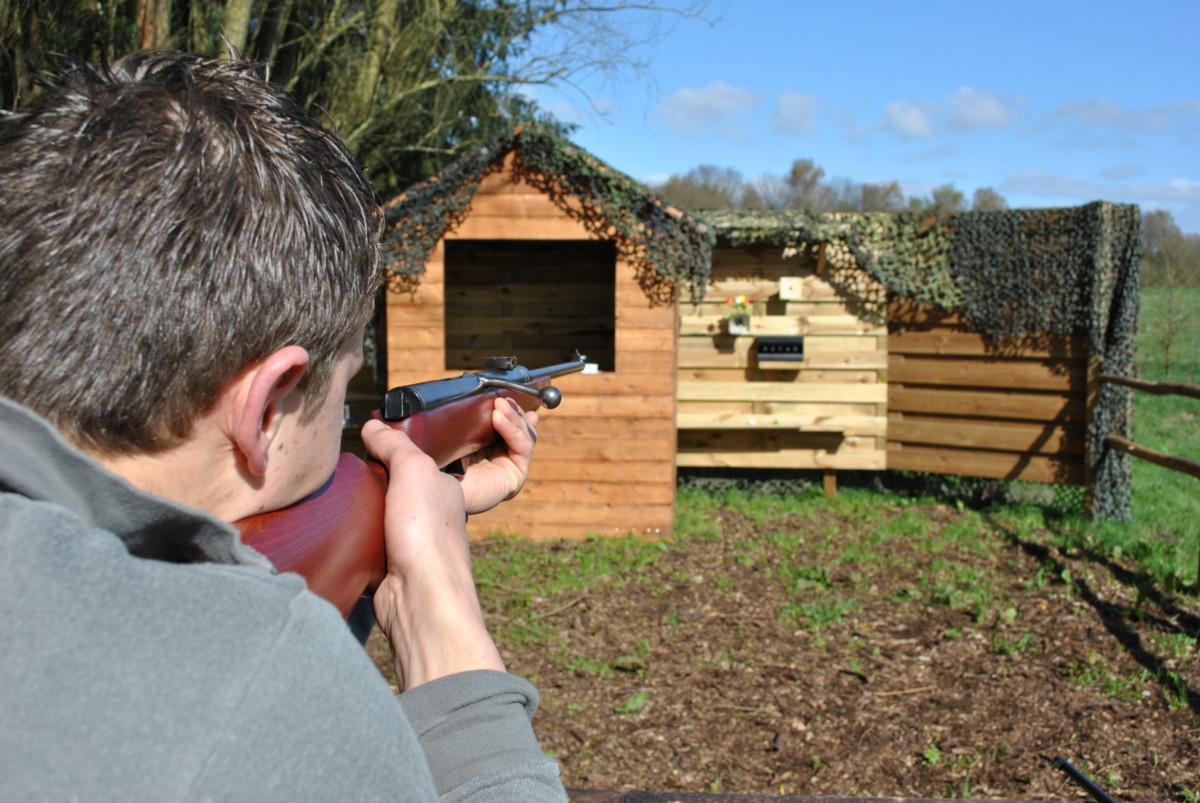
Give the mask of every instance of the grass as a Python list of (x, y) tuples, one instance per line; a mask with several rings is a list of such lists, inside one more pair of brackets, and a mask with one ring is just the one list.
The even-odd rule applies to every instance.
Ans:
[[(1133, 464), (1132, 487), (1133, 522), (1121, 525), (1092, 525), (1084, 536), (1108, 556), (1132, 559), (1145, 574), (1167, 589), (1196, 584), (1200, 544), (1200, 479), (1136, 459)], [(1200, 288), (1150, 289), (1143, 292), (1136, 360), (1138, 377), (1149, 380), (1200, 383), (1200, 323), (1193, 312), (1200, 308)], [(1200, 401), (1178, 396), (1158, 396), (1136, 391), (1133, 440), (1140, 445), (1192, 460), (1200, 460)]]

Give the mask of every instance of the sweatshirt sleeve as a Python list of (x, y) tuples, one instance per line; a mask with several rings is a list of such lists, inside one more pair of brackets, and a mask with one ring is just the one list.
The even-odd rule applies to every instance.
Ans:
[(487, 800), (498, 801), (563, 802), (567, 798), (560, 779), (558, 764), (540, 749), (530, 723), (538, 703), (536, 689), (526, 680), (503, 672), (479, 670), (444, 677), (406, 691), (398, 697), (425, 753), (439, 795), (443, 801)]

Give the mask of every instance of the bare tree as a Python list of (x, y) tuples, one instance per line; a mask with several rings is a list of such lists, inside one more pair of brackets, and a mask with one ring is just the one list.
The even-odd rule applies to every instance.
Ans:
[(1008, 203), (997, 191), (989, 187), (982, 187), (977, 189), (973, 195), (971, 207), (973, 211), (999, 211), (1008, 209)]

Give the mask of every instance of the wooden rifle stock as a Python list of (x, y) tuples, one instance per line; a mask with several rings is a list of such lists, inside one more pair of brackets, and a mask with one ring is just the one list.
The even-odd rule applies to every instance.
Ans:
[[(387, 573), (384, 548), (384, 504), (388, 480), (385, 467), (344, 452), (332, 477), (319, 490), (287, 508), (237, 521), (243, 542), (266, 555), (279, 571), (293, 571), (305, 577), (311, 590), (334, 604), (346, 616), (364, 593), (372, 593)], [(517, 365), (514, 357), (489, 358), (484, 371), (392, 389), (385, 395), (379, 415), (390, 425), (403, 431), (442, 468), (493, 444), (497, 438), (490, 420), (496, 396), (508, 397), (527, 410), (557, 406), (562, 395), (549, 384), (552, 378), (584, 369), (584, 358), (576, 353), (576, 360), (532, 371)]]

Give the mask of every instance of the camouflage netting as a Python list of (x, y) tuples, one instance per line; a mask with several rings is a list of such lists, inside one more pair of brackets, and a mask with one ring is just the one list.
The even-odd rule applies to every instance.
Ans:
[[(933, 215), (874, 213), (817, 215), (800, 212), (705, 212), (705, 217), (717, 227), (721, 240), (732, 246), (773, 245), (796, 252), (821, 245), (850, 251), (859, 265), (893, 293), (947, 310), (962, 309), (969, 328), (986, 336), (997, 354), (1011, 354), (1055, 336), (1078, 335), (1084, 337), (1101, 373), (1133, 376), (1140, 281), (1140, 213), (1136, 206), (1099, 202), (1076, 208), (1028, 209)], [(1102, 383), (1087, 434), (1093, 485), (1093, 515), (1117, 521), (1130, 519), (1129, 487), (1132, 458), (1105, 446), (1104, 437), (1113, 433), (1129, 436), (1132, 423), (1132, 390)]]
[(693, 297), (702, 297), (711, 266), (711, 253), (715, 238), (710, 225), (672, 206), (632, 180), (556, 134), (531, 125), (465, 157), (431, 179), (416, 186), (388, 205), (386, 212), (385, 256), (390, 287), (401, 291), (410, 290), (418, 284), (429, 254), (446, 233), (460, 225), (483, 178), (500, 170), (511, 151), (513, 177), (545, 193), (563, 212), (581, 223), (594, 238), (614, 240), (619, 257), (633, 266), (639, 284), (653, 304), (674, 303), (682, 289)]

